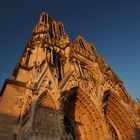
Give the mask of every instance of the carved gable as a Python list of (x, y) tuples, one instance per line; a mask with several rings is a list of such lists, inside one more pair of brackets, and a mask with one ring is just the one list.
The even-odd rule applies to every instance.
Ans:
[(65, 34), (64, 26), (60, 21), (56, 21), (49, 17), (48, 13), (43, 12), (40, 16), (39, 22), (36, 25), (24, 51), (13, 72), (12, 78), (6, 80), (0, 93), (0, 140), (77, 140), (138, 140), (140, 137), (140, 107), (133, 98), (131, 98), (121, 80), (108, 65), (96, 50), (95, 46), (90, 42), (86, 41), (82, 36), (78, 36), (75, 40), (71, 41), (66, 33)]

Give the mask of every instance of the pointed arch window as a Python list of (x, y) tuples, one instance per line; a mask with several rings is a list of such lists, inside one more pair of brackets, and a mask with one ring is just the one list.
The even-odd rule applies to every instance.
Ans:
[(44, 13), (42, 16), (41, 20), (43, 23), (47, 23), (47, 15)]
[(86, 49), (82, 39), (80, 37), (78, 40), (81, 47), (81, 48)]
[(60, 35), (62, 35), (62, 29), (60, 23), (59, 26)]
[(25, 65), (28, 66), (29, 64), (29, 62), (31, 54), (31, 50), (29, 50), (26, 54)]
[(54, 36), (54, 26), (53, 22), (51, 22), (50, 27), (49, 34), (50, 32), (50, 37), (53, 38)]
[(63, 72), (62, 69), (62, 62), (59, 54), (54, 51), (53, 52), (53, 59), (55, 66), (56, 64), (58, 76), (58, 81), (61, 81), (62, 79)]
[(44, 15), (45, 16), (45, 20), (44, 20), (46, 24), (47, 22), (47, 17), (48, 16)]
[(42, 22), (44, 22), (45, 17), (44, 13), (42, 17)]

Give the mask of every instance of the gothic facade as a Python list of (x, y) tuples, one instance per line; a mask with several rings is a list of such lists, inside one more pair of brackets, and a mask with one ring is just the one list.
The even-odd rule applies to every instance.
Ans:
[(68, 36), (65, 32), (63, 24), (49, 17), (47, 13), (43, 12), (40, 16), (38, 24), (34, 27), (33, 32), (22, 55), (13, 72), (12, 78), (6, 79), (0, 94), (0, 140), (140, 140), (140, 107), (129, 95), (120, 79), (107, 64), (104, 59), (100, 56), (95, 47), (92, 43), (85, 40), (82, 36), (78, 36), (74, 41), (69, 40)]

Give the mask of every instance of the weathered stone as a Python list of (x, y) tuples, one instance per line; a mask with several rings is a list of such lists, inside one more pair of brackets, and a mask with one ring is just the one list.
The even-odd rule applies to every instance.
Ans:
[(103, 58), (98, 53), (92, 43), (86, 41), (79, 35), (75, 41), (70, 41), (67, 34), (65, 33), (63, 24), (61, 22), (57, 22), (49, 17), (47, 13), (43, 12), (40, 17), (39, 23), (35, 27), (32, 35), (23, 53), (23, 54), (14, 71), (11, 79), (6, 80), (1, 91), (0, 102), (0, 140), (130, 140), (134, 139), (136, 140), (140, 139), (140, 107), (128, 94), (121, 80), (120, 79), (107, 64)]

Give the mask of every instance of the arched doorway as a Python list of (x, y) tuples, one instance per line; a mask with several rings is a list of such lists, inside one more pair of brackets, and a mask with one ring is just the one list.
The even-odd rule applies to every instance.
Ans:
[[(108, 132), (106, 128), (105, 122), (103, 118), (100, 114), (93, 102), (91, 101), (89, 96), (88, 95), (88, 94), (78, 87), (75, 87), (66, 92), (66, 93), (63, 99), (63, 105), (64, 113), (67, 119), (67, 123), (69, 123), (70, 128), (68, 128), (69, 131), (67, 132), (66, 130), (66, 133), (71, 134), (73, 139), (74, 140), (99, 140), (103, 138), (104, 136), (104, 139), (108, 137)], [(67, 128), (67, 124), (65, 124), (66, 129)]]
[(135, 139), (135, 128), (137, 128), (136, 119), (135, 121), (133, 117), (132, 119), (133, 114), (132, 116), (131, 109), (130, 111), (127, 107), (127, 104), (123, 102), (122, 98), (120, 97), (115, 93), (110, 90), (108, 90), (104, 92), (102, 99), (103, 109), (106, 120), (107, 126), (111, 136), (112, 136), (112, 140), (128, 140)]

